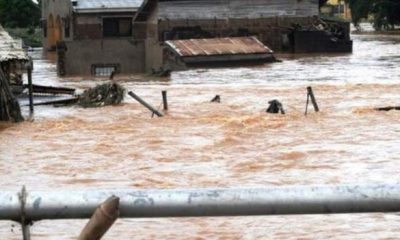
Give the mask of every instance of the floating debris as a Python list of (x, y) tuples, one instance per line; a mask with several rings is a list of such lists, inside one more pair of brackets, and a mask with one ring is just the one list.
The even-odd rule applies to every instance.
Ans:
[[(76, 97), (71, 97), (58, 99), (54, 99), (46, 101), (37, 102), (32, 105), (37, 106), (41, 106), (52, 105), (56, 107), (68, 106), (72, 105), (77, 104), (78, 100), (79, 102), (79, 98), (78, 96)], [(28, 106), (30, 105), (25, 105)]]
[(216, 103), (221, 103), (221, 99), (220, 95), (217, 95), (210, 101)]
[(124, 99), (125, 89), (120, 85), (116, 83), (104, 83), (106, 84), (99, 85), (93, 88), (87, 90), (81, 95), (79, 97), (78, 105), (82, 107), (87, 108), (100, 107), (110, 105), (117, 105), (121, 103)]
[(391, 106), (387, 107), (377, 108), (374, 110), (381, 111), (386, 111), (399, 110), (400, 112), (400, 106)]
[(277, 100), (273, 100), (269, 102), (270, 106), (268, 108), (266, 112), (268, 113), (277, 114), (280, 112), (281, 114), (285, 114), (285, 111), (284, 111), (282, 103)]

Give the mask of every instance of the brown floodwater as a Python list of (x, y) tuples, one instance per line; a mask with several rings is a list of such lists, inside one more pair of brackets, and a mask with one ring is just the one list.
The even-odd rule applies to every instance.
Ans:
[[(400, 111), (378, 112), (372, 108), (400, 104), (400, 36), (355, 35), (354, 54), (334, 55), (282, 56), (283, 62), (255, 67), (228, 69), (199, 69), (173, 73), (170, 79), (161, 79), (145, 76), (121, 77), (120, 81), (128, 90), (132, 90), (156, 107), (161, 105), (161, 90), (168, 90), (170, 110), (164, 118), (152, 118), (148, 111), (128, 97), (121, 106), (98, 108), (97, 109), (37, 107), (34, 121), (15, 125), (0, 124), (0, 189), (17, 191), (25, 184), (29, 190), (124, 188), (140, 189), (226, 187), (230, 188), (322, 184), (349, 184), (400, 183)], [(355, 214), (349, 215), (289, 216), (216, 218), (146, 219), (119, 220), (104, 239), (399, 239), (400, 214)], [(70, 86), (82, 90), (103, 81), (88, 78), (61, 79), (56, 77), (54, 64), (34, 51), (35, 66), (34, 81), (39, 84)], [(44, 221), (35, 223), (31, 230), (34, 239), (75, 239), (87, 221), (70, 221)], [(304, 117), (307, 85), (313, 86), (321, 111)], [(5, 221), (0, 223), (0, 239), (21, 239), (20, 226)], [(265, 110), (271, 99), (280, 99), (288, 115), (266, 115)], [(217, 94), (221, 95), (222, 103), (216, 104), (209, 101)]]

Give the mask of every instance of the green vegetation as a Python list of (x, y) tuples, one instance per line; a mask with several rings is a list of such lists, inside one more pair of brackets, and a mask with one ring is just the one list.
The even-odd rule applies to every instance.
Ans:
[(0, 0), (0, 22), (4, 27), (11, 28), (30, 28), (39, 26), (40, 22), (41, 14), (41, 9), (39, 5), (35, 3), (31, 0)]
[(41, 31), (39, 30), (40, 24), (41, 15), (40, 0), (38, 5), (31, 0), (0, 0), (0, 24), (9, 32), (12, 37), (22, 38), (25, 44), (29, 46), (36, 47), (41, 46), (42, 37), (41, 36)]
[(352, 14), (352, 21), (357, 27), (361, 20), (364, 19), (372, 18), (374, 27), (377, 30), (390, 30), (395, 28), (395, 26), (400, 24), (400, 0), (346, 0), (349, 4)]
[(40, 28), (6, 28), (6, 31), (14, 38), (19, 38), (23, 39), (24, 43), (26, 46), (35, 47), (41, 47), (42, 45), (42, 32)]

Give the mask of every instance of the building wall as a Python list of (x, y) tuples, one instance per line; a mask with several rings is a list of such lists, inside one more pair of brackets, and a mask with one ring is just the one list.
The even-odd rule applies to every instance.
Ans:
[(150, 73), (153, 69), (157, 70), (161, 67), (163, 67), (163, 51), (164, 47), (160, 41), (159, 34), (158, 8), (156, 8), (151, 14), (148, 18), (146, 24), (146, 55), (145, 59), (146, 67), (146, 72)]
[(145, 71), (145, 45), (144, 41), (145, 37), (145, 33), (142, 26), (138, 25), (132, 32), (132, 36), (122, 37), (103, 37), (103, 18), (108, 18), (133, 17), (135, 13), (131, 12), (126, 13), (120, 12), (118, 13), (102, 13), (80, 14), (74, 13), (73, 18), (73, 33), (70, 38), (63, 41), (64, 46), (58, 47), (57, 52), (58, 73), (62, 76), (70, 76), (79, 75), (88, 76), (92, 74), (92, 65), (116, 65), (120, 66), (118, 73), (125, 74), (140, 73)]
[(71, 39), (72, 37), (73, 26), (72, 21), (72, 5), (70, 0), (42, 0), (42, 14), (44, 38), (43, 44), (44, 48), (50, 49), (54, 49), (57, 42)]
[[(80, 14), (75, 14), (74, 19), (74, 39), (80, 40), (87, 39), (103, 39), (103, 18), (107, 18), (111, 17), (115, 18), (124, 17), (128, 17), (132, 18), (135, 16), (135, 12), (127, 12), (125, 13), (116, 13), (112, 14), (108, 13), (102, 13)], [(133, 36), (134, 31), (133, 29), (132, 36)]]
[(97, 17), (96, 15), (76, 15), (74, 19), (74, 38), (75, 40), (94, 39), (101, 39), (102, 37), (102, 24), (101, 17)]
[(111, 64), (120, 64), (120, 73), (122, 74), (141, 73), (145, 71), (145, 65), (144, 61), (145, 57), (145, 46), (144, 41), (129, 39), (105, 39), (101, 40), (78, 40), (65, 42), (66, 46), (63, 62), (65, 74), (69, 76), (79, 75), (82, 76), (90, 76), (92, 73), (92, 64), (102, 64), (106, 65)]

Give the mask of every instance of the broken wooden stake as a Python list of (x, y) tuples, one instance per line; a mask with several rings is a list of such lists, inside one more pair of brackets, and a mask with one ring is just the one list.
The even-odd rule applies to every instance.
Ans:
[(98, 240), (102, 238), (115, 222), (119, 216), (119, 212), (120, 198), (113, 196), (108, 199), (103, 204), (99, 206), (85, 227), (82, 231), (78, 239), (79, 240)]
[(311, 99), (311, 101), (313, 105), (315, 112), (319, 112), (320, 111), (317, 103), (316, 100), (315, 96), (313, 92), (312, 87), (308, 86), (310, 87), (307, 87), (307, 100), (305, 114), (306, 116), (308, 113), (308, 107), (310, 99)]
[(163, 90), (165, 91), (162, 91), (163, 105), (163, 107), (164, 111), (168, 111), (168, 104), (167, 95), (167, 91)]
[(128, 94), (133, 98), (144, 106), (151, 111), (151, 112), (159, 117), (163, 117), (163, 116), (160, 112), (143, 100), (141, 98), (131, 91)]

